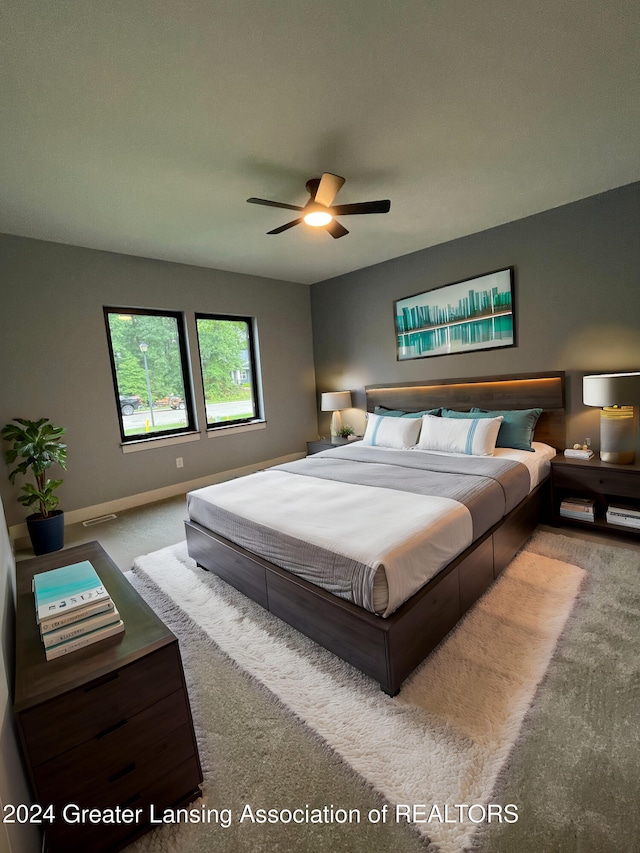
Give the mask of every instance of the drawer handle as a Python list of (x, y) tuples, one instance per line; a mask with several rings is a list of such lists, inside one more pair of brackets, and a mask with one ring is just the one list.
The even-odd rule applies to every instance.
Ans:
[(84, 692), (87, 693), (99, 688), (108, 683), (115, 680), (119, 677), (119, 673), (117, 671), (109, 674), (104, 677), (93, 682), (85, 687), (84, 688)]
[(126, 725), (128, 721), (125, 718), (117, 723), (107, 728), (95, 736), (97, 741), (103, 738)]
[(136, 767), (135, 763), (131, 763), (114, 774), (108, 778), (107, 782), (112, 783), (120, 779), (125, 776), (134, 771)]

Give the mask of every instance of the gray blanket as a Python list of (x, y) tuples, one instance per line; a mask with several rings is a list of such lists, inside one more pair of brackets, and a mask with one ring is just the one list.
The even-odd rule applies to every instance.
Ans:
[(363, 485), (389, 488), (419, 494), (450, 498), (466, 505), (472, 517), (474, 541), (496, 523), (528, 494), (530, 487), (530, 474), (525, 466), (512, 460), (489, 457), (453, 457), (414, 451), (386, 451), (379, 448), (357, 444), (328, 450), (275, 468), (291, 473)]

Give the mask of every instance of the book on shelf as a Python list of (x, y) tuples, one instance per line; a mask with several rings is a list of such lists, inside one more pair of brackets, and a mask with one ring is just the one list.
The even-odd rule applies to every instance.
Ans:
[(564, 450), (564, 455), (569, 458), (577, 458), (586, 460), (591, 459), (594, 455), (593, 451), (589, 449), (585, 450), (576, 448), (568, 448)]
[(34, 575), (33, 586), (38, 624), (43, 620), (71, 612), (108, 599), (109, 595), (90, 561), (87, 560)]
[(64, 641), (52, 646), (45, 648), (45, 655), (47, 660), (51, 660), (65, 655), (81, 649), (100, 641), (116, 635), (124, 631), (124, 623), (120, 619), (118, 622), (108, 625), (75, 638)]
[(58, 615), (45, 619), (40, 620), (39, 627), (42, 635), (49, 632), (56, 630), (68, 625), (105, 613), (113, 612), (115, 608), (113, 601), (108, 598), (69, 612), (62, 612)]
[(574, 512), (593, 513), (595, 509), (595, 504), (594, 500), (587, 498), (570, 497), (561, 501), (560, 508)]
[(588, 522), (595, 522), (595, 516), (593, 513), (579, 512), (574, 512), (569, 510), (565, 510), (561, 509), (560, 514), (562, 517), (574, 519), (581, 521)]
[(640, 509), (636, 506), (631, 506), (620, 504), (610, 504), (608, 507), (607, 512), (613, 515), (629, 518), (636, 518), (640, 519)]
[(611, 524), (639, 529), (640, 531), (640, 517), (634, 516), (625, 516), (606, 512), (606, 521)]
[(42, 639), (45, 649), (59, 644), (85, 635), (104, 627), (112, 625), (121, 621), (119, 612), (115, 606), (112, 609), (97, 615), (88, 618), (77, 620), (58, 629), (46, 632), (42, 634)]
[(595, 522), (595, 501), (589, 498), (573, 497), (568, 497), (561, 501), (559, 510), (559, 514), (563, 517), (589, 522)]

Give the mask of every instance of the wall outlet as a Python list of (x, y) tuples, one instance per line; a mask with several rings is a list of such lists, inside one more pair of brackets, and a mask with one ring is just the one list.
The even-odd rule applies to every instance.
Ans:
[(183, 457), (177, 457), (176, 460), (176, 467), (179, 468), (183, 468)]

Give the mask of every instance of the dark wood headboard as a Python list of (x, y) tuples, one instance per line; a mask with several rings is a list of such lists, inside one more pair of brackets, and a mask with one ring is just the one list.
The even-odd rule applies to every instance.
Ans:
[(367, 411), (372, 412), (376, 406), (411, 411), (440, 407), (461, 411), (466, 411), (475, 406), (483, 409), (494, 410), (524, 409), (538, 407), (544, 409), (536, 427), (534, 438), (561, 450), (565, 447), (566, 436), (565, 417), (565, 372), (545, 372), (539, 373), (457, 379), (429, 380), (420, 382), (380, 384), (365, 386)]

